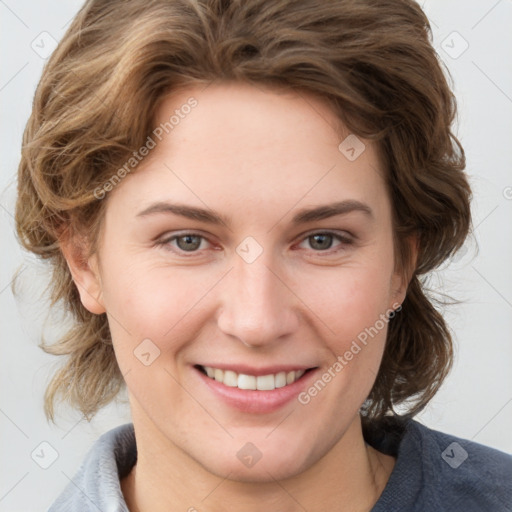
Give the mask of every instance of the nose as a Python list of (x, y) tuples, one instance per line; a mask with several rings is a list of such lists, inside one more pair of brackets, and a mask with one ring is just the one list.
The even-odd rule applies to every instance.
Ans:
[(261, 257), (252, 263), (248, 263), (235, 256), (234, 269), (229, 273), (217, 319), (219, 329), (226, 334), (237, 339), (247, 346), (254, 347), (262, 347), (280, 341), (297, 330), (298, 326), (298, 319), (296, 306), (298, 301), (292, 290), (287, 287), (286, 280), (271, 268), (268, 260)]

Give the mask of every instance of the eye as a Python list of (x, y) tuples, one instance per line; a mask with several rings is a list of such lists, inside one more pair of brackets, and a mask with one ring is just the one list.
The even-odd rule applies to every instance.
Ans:
[[(327, 251), (333, 247), (340, 248), (344, 245), (349, 245), (353, 243), (353, 240), (347, 236), (343, 236), (339, 234), (328, 232), (319, 232), (308, 235), (298, 246), (305, 249), (304, 244), (306, 243), (316, 252), (320, 252)], [(338, 242), (335, 246), (335, 242)]]
[(210, 244), (204, 237), (196, 233), (182, 233), (164, 239), (156, 243), (176, 252), (185, 252), (192, 253), (205, 248), (204, 245)]

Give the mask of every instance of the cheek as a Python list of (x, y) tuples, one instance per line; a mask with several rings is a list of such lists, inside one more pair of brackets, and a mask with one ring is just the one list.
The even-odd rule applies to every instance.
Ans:
[(122, 343), (123, 349), (129, 347), (133, 350), (142, 340), (149, 338), (162, 350), (170, 349), (169, 341), (180, 339), (185, 328), (191, 337), (198, 322), (197, 314), (201, 314), (201, 302), (220, 277), (212, 274), (210, 270), (201, 272), (196, 269), (171, 269), (141, 262), (133, 264), (123, 270), (123, 262), (119, 260), (109, 273), (104, 283), (104, 299), (107, 310), (111, 316), (110, 325), (114, 339)]
[(337, 271), (314, 276), (309, 282), (309, 291), (307, 295), (304, 288), (302, 294), (307, 298), (306, 303), (311, 304), (311, 308), (326, 325), (331, 334), (337, 335), (337, 339), (345, 340), (349, 337), (355, 337), (366, 328), (372, 326), (389, 308), (391, 295), (390, 278), (390, 273), (377, 266), (366, 265), (341, 268)]
[(381, 251), (382, 257), (369, 259), (356, 265), (341, 267), (335, 272), (316, 275), (309, 283), (315, 292), (309, 295), (311, 308), (323, 322), (325, 335), (324, 341), (330, 352), (326, 378), (336, 382), (332, 388), (333, 392), (331, 397), (334, 402), (326, 401), (327, 410), (338, 400), (342, 399), (346, 405), (348, 400), (353, 400), (354, 407), (362, 403), (369, 392), (377, 375), (385, 345), (390, 313), (391, 281), (393, 267), (392, 252)]

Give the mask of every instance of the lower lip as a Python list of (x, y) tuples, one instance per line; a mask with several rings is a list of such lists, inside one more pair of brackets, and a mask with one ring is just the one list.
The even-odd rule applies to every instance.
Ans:
[(237, 387), (229, 387), (209, 377), (195, 367), (192, 368), (213, 393), (230, 406), (247, 413), (270, 413), (279, 409), (297, 397), (301, 391), (305, 389), (316, 372), (316, 369), (309, 370), (299, 379), (293, 383), (280, 388), (268, 391), (250, 390), (244, 390)]

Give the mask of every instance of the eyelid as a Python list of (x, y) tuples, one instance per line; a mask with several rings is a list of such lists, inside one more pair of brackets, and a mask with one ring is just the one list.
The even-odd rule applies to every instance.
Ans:
[(349, 240), (354, 241), (357, 237), (349, 231), (344, 230), (322, 229), (316, 229), (303, 233), (298, 237), (299, 240), (303, 240), (312, 236), (319, 234), (327, 234), (332, 236), (346, 241)]
[(171, 246), (171, 242), (183, 236), (196, 236), (207, 242), (211, 247), (213, 244), (207, 236), (199, 231), (183, 230), (175, 232), (168, 233), (156, 239), (155, 243), (157, 246), (161, 246), (172, 252), (190, 257), (199, 254), (205, 249), (193, 251), (185, 251), (178, 248), (180, 247), (175, 247)]
[[(310, 237), (318, 234), (329, 235), (336, 239), (340, 242), (340, 245), (343, 249), (343, 246), (351, 245), (355, 242), (356, 238), (353, 234), (347, 231), (343, 231), (331, 230), (327, 229), (323, 230), (321, 229), (317, 229), (301, 234), (299, 240), (295, 245), (299, 245), (305, 241)], [(325, 250), (318, 250), (310, 249), (309, 251), (319, 255), (323, 254), (327, 255), (340, 250), (339, 248), (330, 248)]]

